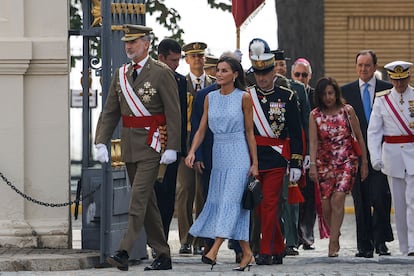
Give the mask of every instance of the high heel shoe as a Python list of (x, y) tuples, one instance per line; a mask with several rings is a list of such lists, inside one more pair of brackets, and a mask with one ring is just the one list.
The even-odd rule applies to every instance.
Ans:
[(246, 267), (247, 268), (249, 272), (252, 265), (253, 267), (254, 263), (254, 258), (252, 255), (251, 258), (249, 262), (244, 266), (243, 267), (241, 266), (234, 268), (233, 267), (233, 271), (245, 271)]
[(213, 268), (216, 264), (216, 261), (209, 258), (204, 255), (203, 255), (201, 259), (202, 262), (206, 264), (210, 264), (211, 266), (211, 270), (213, 270)]
[(340, 248), (339, 240), (335, 241), (330, 241), (329, 244), (329, 250), (328, 257), (337, 257), (339, 256), (339, 252)]

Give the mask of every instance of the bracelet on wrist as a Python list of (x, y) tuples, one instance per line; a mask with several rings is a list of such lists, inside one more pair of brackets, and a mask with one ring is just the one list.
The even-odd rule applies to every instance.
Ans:
[(316, 162), (309, 162), (310, 165), (316, 165)]

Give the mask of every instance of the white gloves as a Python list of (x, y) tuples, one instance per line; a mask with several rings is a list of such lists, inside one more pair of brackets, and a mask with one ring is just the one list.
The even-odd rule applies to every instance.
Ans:
[(372, 161), (372, 166), (374, 170), (379, 171), (384, 167), (384, 162), (383, 164), (382, 160), (378, 159), (379, 160)]
[(310, 167), (310, 156), (308, 155), (306, 155), (304, 159), (303, 164), (304, 169), (309, 169)]
[(176, 161), (177, 159), (177, 152), (174, 150), (168, 149), (163, 153), (161, 157), (160, 164), (170, 164)]
[(297, 168), (290, 168), (289, 179), (290, 182), (296, 182), (300, 179), (301, 175), (301, 170)]
[(100, 161), (102, 163), (108, 162), (109, 161), (109, 157), (108, 152), (106, 145), (100, 143), (96, 145), (97, 151), (98, 149), (97, 157), (98, 161)]

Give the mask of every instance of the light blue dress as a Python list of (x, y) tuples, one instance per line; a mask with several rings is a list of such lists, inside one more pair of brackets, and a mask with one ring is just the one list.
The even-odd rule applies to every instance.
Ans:
[(249, 227), (250, 211), (242, 208), (241, 203), (242, 195), (248, 180), (248, 172), (251, 164), (248, 146), (246, 139), (245, 132), (244, 117), (242, 109), (242, 97), (244, 92), (239, 89), (235, 89), (232, 93), (225, 95), (220, 94), (220, 90), (214, 91), (208, 94), (209, 109), (208, 110), (208, 125), (214, 135), (214, 139), (212, 157), (212, 168), (209, 186), (208, 196), (202, 211), (190, 229), (190, 234), (196, 237), (211, 238), (213, 239), (217, 237), (239, 240), (249, 241)]

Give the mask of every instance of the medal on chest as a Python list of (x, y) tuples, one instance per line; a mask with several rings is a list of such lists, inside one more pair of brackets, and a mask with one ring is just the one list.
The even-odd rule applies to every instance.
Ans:
[(286, 103), (280, 101), (282, 100), (278, 99), (278, 102), (270, 102), (269, 105), (269, 110), (268, 112), (269, 116), (269, 120), (273, 121), (277, 119), (279, 119), (279, 122), (282, 116), (284, 120), (285, 107)]
[(408, 109), (410, 113), (410, 117), (414, 117), (414, 100), (409, 100), (408, 103), (409, 103), (409, 107)]

